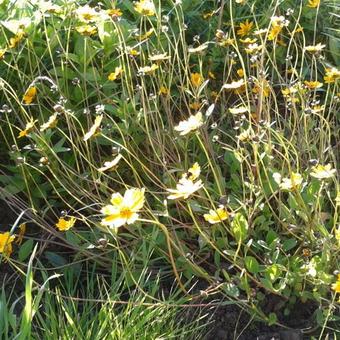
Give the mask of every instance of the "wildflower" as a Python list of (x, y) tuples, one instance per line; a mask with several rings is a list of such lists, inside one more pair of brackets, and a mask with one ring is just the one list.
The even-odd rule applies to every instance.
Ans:
[(153, 62), (159, 62), (170, 59), (170, 56), (167, 55), (167, 53), (162, 53), (164, 54), (158, 54), (150, 56), (148, 59)]
[(11, 38), (10, 38), (8, 47), (11, 48), (15, 48), (21, 41), (25, 36), (26, 34), (23, 30), (19, 30), (15, 36)]
[(236, 71), (239, 77), (244, 77), (245, 72), (244, 71), (241, 67), (240, 69), (239, 69)]
[(208, 19), (212, 17), (215, 13), (215, 11), (213, 11), (205, 13), (202, 15), (203, 19)]
[(40, 131), (42, 132), (50, 128), (54, 128), (57, 124), (58, 113), (57, 112), (55, 113), (49, 117), (48, 121), (42, 125), (41, 124)]
[(85, 5), (85, 6), (77, 8), (75, 12), (76, 15), (80, 21), (88, 23), (89, 22), (93, 22), (97, 20), (101, 14), (98, 12), (93, 8), (87, 5)]
[(23, 102), (28, 105), (32, 103), (36, 96), (37, 92), (37, 88), (34, 86), (30, 86), (26, 91), (23, 97)]
[(319, 164), (319, 165), (313, 167), (311, 172), (310, 175), (315, 178), (319, 180), (322, 180), (327, 179), (333, 177), (336, 173), (336, 169), (332, 169), (332, 168), (331, 164), (323, 165)]
[(180, 135), (185, 135), (192, 131), (196, 130), (202, 126), (203, 125), (203, 121), (202, 114), (203, 113), (199, 112), (195, 115), (191, 115), (188, 120), (182, 121), (174, 128), (174, 130), (180, 132)]
[(71, 217), (68, 220), (64, 218), (59, 218), (58, 222), (56, 223), (56, 227), (57, 227), (59, 231), (66, 231), (73, 227), (76, 221), (76, 219), (75, 217)]
[(134, 57), (139, 55), (140, 53), (138, 50), (128, 47), (126, 51), (127, 54), (129, 54), (129, 56)]
[(334, 290), (336, 293), (340, 293), (340, 274), (338, 274), (337, 279), (338, 280), (334, 283), (333, 283), (331, 287), (333, 291)]
[(2, 253), (6, 256), (9, 257), (11, 254), (13, 250), (12, 247), (12, 242), (14, 241), (15, 237), (14, 235), (10, 235), (10, 232), (6, 232), (4, 233), (0, 233), (0, 253)]
[(240, 23), (239, 27), (241, 28), (237, 31), (237, 35), (240, 35), (242, 37), (247, 35), (252, 29), (254, 25), (253, 22), (249, 22), (248, 18), (244, 23)]
[(149, 75), (155, 73), (153, 72), (159, 68), (160, 67), (156, 64), (152, 64), (151, 66), (147, 66), (143, 67), (140, 68), (139, 71), (140, 74)]
[(326, 68), (326, 73), (324, 77), (324, 82), (328, 84), (330, 83), (334, 83), (336, 80), (340, 79), (340, 70), (339, 70), (335, 68)]
[(238, 140), (242, 142), (250, 141), (253, 136), (253, 132), (250, 128), (248, 129), (247, 129), (240, 133), (237, 137)]
[(266, 34), (268, 31), (268, 29), (267, 28), (263, 29), (255, 30), (253, 34), (255, 35), (259, 35)]
[(208, 73), (208, 77), (211, 79), (214, 79), (215, 80), (216, 78), (215, 74), (213, 72), (209, 71)]
[(123, 14), (121, 10), (116, 8), (114, 9), (110, 9), (105, 12), (110, 16), (113, 21), (118, 21), (119, 19)]
[(108, 80), (113, 81), (114, 81), (120, 78), (123, 73), (124, 72), (122, 67), (121, 66), (117, 66), (119, 67), (116, 67), (114, 72), (110, 73), (108, 76)]
[(290, 178), (283, 178), (281, 183), (279, 185), (281, 190), (289, 190), (287, 191), (297, 190), (299, 189), (303, 181), (303, 177), (298, 173), (292, 172)]
[(76, 27), (77, 32), (81, 34), (82, 35), (87, 36), (91, 36), (97, 33), (97, 28), (95, 26), (87, 25), (82, 25), (84, 26), (80, 26)]
[(103, 117), (102, 113), (101, 115), (96, 116), (94, 124), (91, 127), (88, 132), (84, 135), (83, 140), (86, 141), (92, 137), (98, 134), (99, 133), (100, 125), (102, 121)]
[(220, 46), (225, 47), (226, 47), (233, 44), (234, 43), (234, 39), (228, 37), (228, 35), (221, 30), (217, 30), (215, 36), (217, 42)]
[(195, 162), (192, 167), (188, 170), (187, 174), (184, 174), (183, 177), (188, 178), (190, 180), (195, 181), (200, 175), (201, 170), (200, 165), (196, 162)]
[(135, 11), (144, 16), (154, 16), (156, 12), (156, 11), (155, 7), (152, 1), (148, 0), (140, 0), (140, 1), (136, 3), (134, 8), (135, 10)]
[(221, 222), (225, 220), (229, 217), (229, 215), (225, 208), (222, 206), (215, 210), (209, 210), (209, 214), (205, 214), (203, 215), (205, 220), (209, 222), (211, 224), (215, 224)]
[(312, 90), (319, 88), (321, 88), (323, 85), (324, 84), (318, 81), (304, 81), (305, 86), (309, 89)]
[(189, 104), (189, 108), (190, 108), (195, 111), (198, 111), (201, 107), (202, 104), (200, 102), (196, 101), (194, 102)]
[(249, 112), (248, 108), (244, 107), (245, 106), (241, 106), (239, 107), (229, 108), (230, 113), (237, 115), (240, 114), (244, 113)]
[(191, 195), (198, 190), (203, 187), (202, 181), (200, 180), (199, 180), (195, 182), (192, 180), (182, 177), (176, 186), (176, 189), (167, 189), (168, 192), (172, 194), (168, 196), (168, 199), (179, 199), (181, 198), (186, 199)]
[(24, 234), (25, 234), (26, 230), (26, 223), (23, 223), (19, 225), (19, 232), (16, 240), (15, 241), (16, 244), (20, 245), (22, 243)]
[(255, 38), (252, 39), (248, 37), (245, 39), (240, 39), (240, 43), (241, 42), (245, 44), (252, 44), (256, 42), (258, 40)]
[(245, 52), (248, 54), (254, 54), (260, 51), (261, 49), (262, 51), (263, 46), (261, 45), (259, 45), (256, 43), (252, 44), (250, 44), (245, 48)]
[(208, 48), (208, 43), (203, 43), (205, 44), (202, 44), (194, 48), (195, 47), (192, 47), (188, 48), (188, 52), (191, 53), (199, 53), (203, 51)]
[(266, 80), (262, 80), (261, 82), (256, 81), (254, 88), (252, 90), (253, 93), (258, 94), (262, 91), (262, 95), (265, 97), (268, 97), (270, 93), (270, 87), (267, 81)]
[(37, 120), (30, 119), (32, 120), (31, 121), (27, 123), (24, 130), (21, 130), (18, 136), (18, 138), (26, 137), (33, 129), (34, 126), (37, 121)]
[(280, 26), (273, 26), (270, 30), (270, 31), (268, 35), (268, 39), (269, 41), (274, 40), (278, 36), (282, 29), (282, 27)]
[(197, 88), (198, 87), (202, 84), (204, 80), (203, 76), (199, 73), (192, 73), (190, 76), (191, 82), (193, 86)]
[(308, 2), (307, 7), (312, 8), (317, 8), (319, 6), (320, 2), (320, 0), (308, 0)]
[(319, 53), (327, 46), (320, 43), (316, 44), (318, 45), (311, 45), (307, 46), (304, 48), (307, 52), (314, 53)]
[(138, 213), (142, 208), (144, 204), (144, 193), (145, 189), (132, 188), (125, 191), (124, 198), (120, 193), (116, 193), (112, 194), (110, 202), (112, 204), (104, 206), (101, 210), (101, 214), (106, 215), (106, 217), (102, 219), (101, 224), (104, 226), (108, 226), (111, 228), (118, 228), (126, 224), (132, 224), (138, 219), (139, 215)]
[(159, 94), (162, 95), (166, 96), (170, 94), (170, 90), (166, 87), (165, 86), (161, 86), (159, 90)]
[(119, 162), (123, 155), (119, 154), (111, 161), (105, 162), (104, 163), (103, 167), (99, 168), (98, 169), (99, 172), (104, 172), (110, 170), (112, 170), (116, 168)]
[(231, 89), (235, 90), (233, 89), (238, 89), (245, 85), (244, 79), (241, 79), (237, 81), (233, 81), (229, 84), (225, 84), (221, 87), (224, 89), (231, 90)]

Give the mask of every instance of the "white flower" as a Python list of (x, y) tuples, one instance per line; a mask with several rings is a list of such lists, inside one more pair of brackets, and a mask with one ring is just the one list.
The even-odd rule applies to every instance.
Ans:
[(199, 112), (195, 115), (191, 115), (188, 120), (182, 121), (174, 128), (176, 131), (180, 132), (180, 135), (185, 135), (192, 131), (196, 130), (203, 125), (203, 121), (202, 114), (203, 113)]

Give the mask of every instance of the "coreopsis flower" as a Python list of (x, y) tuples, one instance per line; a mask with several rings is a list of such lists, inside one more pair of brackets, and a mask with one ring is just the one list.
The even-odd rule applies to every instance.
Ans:
[(190, 79), (193, 86), (197, 88), (198, 87), (202, 84), (204, 80), (203, 76), (199, 73), (193, 73), (190, 75)]
[(305, 47), (304, 49), (308, 52), (313, 54), (314, 53), (320, 53), (326, 46), (326, 45), (319, 43), (316, 45), (310, 45)]
[(285, 17), (281, 16), (273, 16), (271, 19), (271, 28), (269, 32), (268, 39), (269, 40), (273, 40), (278, 37), (279, 33), (282, 31), (283, 27), (288, 26), (289, 22)]
[(22, 243), (24, 235), (26, 231), (26, 223), (23, 223), (19, 225), (19, 232), (16, 240), (15, 241), (16, 244), (20, 245)]
[(144, 16), (154, 16), (156, 12), (156, 10), (155, 6), (153, 2), (149, 0), (141, 0), (136, 3), (134, 8), (135, 10), (135, 11)]
[(249, 22), (248, 18), (244, 23), (240, 23), (239, 27), (240, 27), (238, 31), (237, 30), (237, 35), (241, 36), (242, 37), (247, 35), (252, 29), (254, 25), (254, 23), (253, 22)]
[(26, 124), (25, 129), (24, 129), (19, 132), (18, 138), (26, 137), (33, 129), (37, 120), (30, 119), (32, 120)]
[(139, 216), (138, 212), (143, 208), (145, 198), (144, 195), (145, 189), (132, 188), (127, 190), (123, 196), (119, 193), (112, 194), (110, 202), (112, 204), (104, 206), (101, 210), (101, 213), (106, 216), (102, 219), (101, 223), (103, 226), (107, 226), (111, 228), (118, 228), (126, 224), (132, 224), (137, 220)]
[(119, 154), (111, 161), (104, 162), (104, 163), (103, 167), (98, 168), (99, 173), (100, 172), (104, 172), (110, 170), (114, 170), (117, 166), (119, 162), (123, 155)]
[(253, 93), (258, 94), (262, 91), (262, 95), (265, 97), (268, 97), (270, 93), (270, 89), (271, 89), (268, 83), (268, 81), (264, 80), (260, 81), (256, 81), (256, 82), (253, 89), (252, 90)]
[(113, 8), (115, 9), (108, 9), (106, 12), (109, 17), (114, 21), (116, 21), (120, 20), (120, 18), (123, 14), (121, 10), (117, 8)]
[(237, 69), (236, 73), (237, 73), (239, 77), (244, 77), (245, 72), (244, 71), (241, 67), (240, 69)]
[(239, 79), (241, 80), (233, 81), (230, 83), (224, 84), (222, 87), (223, 89), (232, 90), (238, 89), (245, 85), (244, 79)]
[(139, 55), (140, 53), (139, 51), (130, 47), (129, 47), (126, 49), (126, 53), (131, 57), (135, 57)]
[(168, 196), (168, 199), (179, 199), (181, 198), (186, 199), (190, 196), (195, 192), (203, 187), (203, 184), (201, 180), (199, 180), (195, 182), (192, 180), (185, 178), (187, 177), (182, 177), (179, 181), (176, 186), (176, 189), (167, 189), (168, 192), (172, 194)]
[(23, 97), (23, 102), (28, 105), (32, 103), (36, 96), (37, 92), (37, 88), (34, 86), (30, 86), (26, 91)]
[(324, 77), (324, 82), (328, 84), (336, 82), (339, 78), (340, 80), (340, 70), (337, 69), (333, 67), (334, 68), (326, 68), (326, 73)]
[(323, 83), (322, 83), (318, 81), (304, 81), (305, 86), (309, 89), (312, 90), (320, 88), (323, 86)]
[(205, 214), (203, 215), (205, 220), (209, 222), (210, 224), (214, 224), (219, 223), (225, 220), (229, 217), (229, 215), (225, 208), (222, 206), (214, 210), (209, 210), (209, 214)]
[(252, 44), (250, 44), (246, 47), (245, 48), (245, 52), (248, 54), (255, 54), (263, 49), (263, 45), (259, 45), (256, 43)]
[(39, 10), (43, 13), (47, 12), (50, 13), (54, 14), (58, 14), (62, 13), (62, 9), (61, 6), (54, 4), (50, 1), (39, 2)]
[(41, 125), (40, 130), (42, 132), (50, 128), (54, 128), (57, 124), (58, 120), (58, 114), (57, 112), (50, 116), (47, 122)]
[(308, 2), (307, 7), (312, 8), (317, 8), (319, 6), (320, 2), (320, 0), (308, 0)]
[(188, 120), (182, 121), (175, 127), (174, 126), (174, 130), (180, 132), (180, 135), (185, 135), (192, 131), (194, 131), (198, 129), (203, 125), (203, 121), (202, 114), (203, 113), (199, 112), (195, 115), (191, 115)]
[(312, 168), (312, 170), (310, 174), (313, 177), (319, 180), (329, 179), (335, 175), (337, 171), (335, 171), (337, 170), (332, 168), (331, 164), (324, 165), (318, 164)]
[(158, 65), (154, 63), (154, 64), (150, 65), (152, 66), (147, 66), (139, 68), (138, 72), (140, 73), (138, 74), (146, 75), (150, 75), (154, 73), (159, 67)]
[(8, 47), (10, 48), (14, 48), (22, 41), (26, 34), (23, 30), (19, 30), (14, 37), (13, 37), (9, 39), (9, 43)]
[(298, 190), (300, 188), (303, 181), (303, 177), (298, 173), (292, 172), (290, 177), (288, 178), (283, 178), (281, 182), (279, 185), (280, 189), (290, 191), (294, 190)]
[(100, 12), (97, 11), (93, 8), (87, 5), (85, 5), (85, 6), (77, 8), (75, 11), (75, 13), (78, 19), (83, 22), (87, 23), (91, 22), (95, 22), (100, 16)]
[(194, 181), (200, 176), (201, 170), (200, 166), (196, 161), (191, 168), (190, 167), (187, 173), (182, 176), (190, 180)]
[(100, 125), (102, 121), (103, 117), (103, 115), (99, 115), (97, 116), (96, 116), (94, 124), (91, 127), (88, 132), (84, 135), (83, 140), (86, 141), (92, 137), (98, 134), (99, 133)]
[(76, 27), (77, 32), (81, 34), (82, 35), (87, 36), (91, 36), (97, 33), (97, 29), (96, 26), (88, 25), (82, 25), (84, 26), (80, 26)]
[(196, 101), (194, 102), (189, 104), (189, 108), (195, 111), (198, 111), (201, 107), (202, 105), (203, 104), (198, 101)]
[(10, 235), (10, 232), (6, 232), (4, 233), (0, 233), (0, 253), (1, 253), (8, 257), (10, 256), (13, 250), (12, 249), (12, 243), (15, 239), (15, 237), (14, 235)]
[(68, 219), (66, 219), (62, 217), (63, 218), (59, 218), (58, 222), (56, 224), (57, 229), (60, 231), (66, 231), (73, 227), (76, 221), (76, 219), (75, 217), (71, 217)]
[(124, 71), (122, 67), (121, 66), (117, 66), (119, 67), (116, 67), (114, 72), (110, 73), (108, 76), (108, 80), (113, 81), (114, 81), (120, 78)]
[(338, 280), (334, 283), (333, 283), (331, 287), (333, 291), (334, 290), (336, 293), (340, 293), (340, 274), (338, 274), (337, 279)]

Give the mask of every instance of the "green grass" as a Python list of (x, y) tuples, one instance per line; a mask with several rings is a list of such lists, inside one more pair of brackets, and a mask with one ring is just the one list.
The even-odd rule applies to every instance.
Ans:
[[(174, 280), (176, 297), (165, 299), (175, 305), (199, 299), (201, 294), (191, 289), (193, 282), (200, 281), (207, 285), (204, 295), (218, 294), (245, 309), (255, 318), (270, 324), (283, 325), (296, 305), (305, 303), (315, 307), (311, 323), (320, 330), (320, 338), (336, 327), (339, 295), (331, 288), (337, 279), (340, 240), (339, 217), (338, 147), (339, 91), (339, 52), (338, 5), (336, 1), (323, 1), (313, 9), (312, 1), (245, 1), (243, 5), (232, 1), (156, 1), (153, 16), (140, 15), (131, 1), (115, 2), (103, 1), (103, 8), (85, 9), (93, 18), (87, 24), (97, 31), (87, 36), (80, 33), (84, 26), (78, 12), (86, 2), (56, 2), (62, 9), (55, 8), (36, 17), (39, 5), (19, 1), (12, 6), (6, 0), (0, 4), (1, 28), (0, 48), (4, 51), (0, 65), (1, 103), (6, 105), (1, 112), (1, 196), (15, 209), (27, 226), (23, 245), (14, 247), (13, 255), (3, 264), (15, 271), (27, 272), (27, 262), (36, 244), (41, 271), (58, 272), (69, 266), (88, 263), (93, 270), (93, 283), (102, 275), (122, 275), (119, 293), (124, 294), (149, 272), (158, 273), (159, 284)], [(76, 323), (80, 302), (57, 295), (75, 296), (55, 291), (56, 298), (46, 302), (56, 319), (50, 322), (57, 328), (59, 317), (67, 321), (66, 336), (100, 331), (83, 328), (86, 320), (98, 317), (90, 311), (95, 309), (105, 325), (114, 323), (120, 332), (134, 332), (134, 324), (139, 325), (138, 314), (131, 306), (119, 306), (119, 314), (110, 304), (81, 304), (88, 312)], [(116, 228), (103, 225), (103, 207), (109, 204), (112, 194), (125, 192), (132, 188), (145, 189), (145, 201), (137, 210), (137, 221)], [(151, 334), (160, 333), (179, 310), (156, 305), (143, 309), (140, 328)], [(184, 175), (200, 187), (188, 197), (172, 200), (168, 192), (183, 180)], [(187, 134), (179, 134), (178, 124), (202, 113), (202, 121)], [(55, 224), (62, 218), (75, 219), (75, 225), (67, 231), (59, 231)], [(227, 218), (212, 225), (206, 215), (221, 208)], [(43, 308), (37, 303), (36, 327), (50, 329), (43, 322)], [(265, 306), (273, 295), (280, 301), (280, 308), (267, 312)], [(162, 311), (165, 322), (158, 326), (154, 319), (146, 329), (143, 324)], [(30, 309), (25, 309), (20, 326), (28, 332)], [(114, 6), (118, 7), (123, 15), (105, 16), (103, 11)], [(121, 156), (117, 166), (109, 171), (99, 169), (112, 160)], [(3, 230), (18, 236), (19, 221), (12, 227), (4, 226)], [(77, 286), (81, 277), (69, 279), (67, 287)], [(197, 162), (201, 173), (194, 176), (189, 170)], [(247, 19), (252, 24), (248, 33), (240, 31)], [(52, 116), (57, 119), (56, 124), (42, 129)], [(30, 88), (38, 92), (28, 100), (24, 98)], [(310, 51), (319, 43), (325, 46), (319, 51)], [(109, 283), (108, 294), (119, 288)], [(126, 314), (136, 321), (124, 324)], [(107, 79), (117, 69), (117, 80)], [(144, 300), (148, 294), (138, 294), (134, 298)], [(99, 292), (106, 298), (104, 282)], [(193, 76), (196, 72), (200, 76), (196, 85)], [(83, 290), (81, 298), (91, 300)]]

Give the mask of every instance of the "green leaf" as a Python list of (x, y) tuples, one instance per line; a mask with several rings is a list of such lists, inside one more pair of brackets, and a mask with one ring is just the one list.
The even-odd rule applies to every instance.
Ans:
[(33, 241), (34, 240), (30, 239), (26, 241), (20, 246), (20, 249), (18, 255), (19, 261), (23, 261), (32, 253), (33, 245)]
[(255, 274), (259, 272), (260, 268), (259, 264), (255, 257), (250, 256), (246, 256), (245, 261), (245, 265), (249, 272)]
[(232, 222), (231, 223), (231, 231), (233, 234), (238, 243), (243, 241), (247, 238), (248, 228), (248, 223), (245, 217), (240, 213), (236, 213)]
[(274, 313), (270, 313), (268, 316), (268, 324), (269, 326), (274, 325), (277, 321), (277, 315)]
[(295, 247), (297, 243), (296, 239), (288, 239), (283, 242), (283, 249), (284, 251), (288, 251), (294, 248)]
[(45, 254), (46, 257), (53, 266), (59, 267), (65, 265), (67, 262), (63, 257), (53, 252), (51, 252), (47, 251)]

